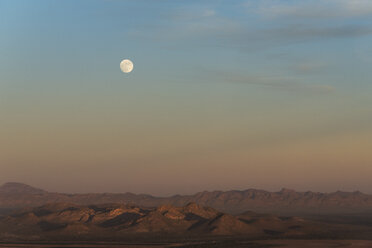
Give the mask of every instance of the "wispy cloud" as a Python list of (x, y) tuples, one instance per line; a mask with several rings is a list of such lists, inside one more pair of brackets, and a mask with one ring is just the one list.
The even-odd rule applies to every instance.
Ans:
[[(287, 22), (277, 22), (275, 24), (270, 21), (268, 26), (257, 27), (253, 27), (230, 17), (220, 15), (214, 8), (203, 8), (196, 10), (182, 9), (174, 11), (163, 16), (163, 21), (154, 26), (139, 27), (131, 34), (137, 37), (138, 35), (149, 36), (154, 40), (161, 42), (171, 42), (175, 41), (188, 42), (192, 42), (196, 45), (220, 46), (241, 49), (256, 49), (279, 46), (289, 44), (304, 42), (342, 38), (353, 38), (372, 34), (372, 26), (359, 23), (351, 23), (347, 24), (337, 23), (325, 23), (299, 22), (295, 21)], [(289, 15), (299, 14), (296, 9), (304, 7), (304, 11), (314, 11), (303, 6), (291, 5), (278, 5), (281, 2), (275, 1), (278, 6), (273, 6), (264, 8), (255, 6), (261, 11), (267, 11), (276, 16), (284, 15), (286, 13)], [(357, 7), (349, 7), (356, 12)]]
[[(144, 26), (138, 26), (128, 34), (137, 39), (138, 37), (149, 38), (162, 44), (167, 43), (179, 42), (181, 43), (190, 42), (195, 45), (199, 44), (200, 45), (207, 43), (209, 45), (215, 45), (220, 42), (230, 41), (238, 34), (242, 32), (242, 27), (240, 23), (218, 13), (215, 9), (206, 7), (195, 10), (193, 9), (177, 9), (161, 16), (156, 24), (152, 24)], [(204, 42), (209, 39), (213, 39), (213, 42)]]
[(320, 26), (307, 24), (303, 25), (294, 24), (281, 27), (265, 30), (267, 32), (262, 32), (262, 35), (278, 41), (282, 40), (293, 41), (304, 41), (316, 39), (344, 38), (349, 38), (361, 36), (368, 35), (372, 34), (372, 27), (368, 26), (360, 25), (334, 26), (328, 26), (324, 25)]
[(275, 76), (269, 77), (265, 76), (259, 77), (260, 76), (254, 77), (238, 76), (236, 75), (225, 79), (230, 82), (250, 84), (259, 85), (270, 88), (279, 90), (283, 90), (292, 92), (313, 93), (329, 93), (335, 91), (334, 87), (327, 85), (321, 84), (307, 83), (301, 82), (302, 80), (298, 78), (292, 77), (285, 77)]
[(176, 10), (163, 16), (167, 19), (170, 19), (174, 21), (200, 21), (204, 19), (212, 17), (217, 15), (216, 11), (214, 9), (210, 8), (205, 8), (196, 10), (190, 9), (184, 9)]
[(205, 9), (191, 10), (182, 10), (176, 11), (172, 13), (168, 16), (168, 21), (172, 21), (171, 29), (159, 30), (167, 33), (171, 36), (175, 34), (180, 37), (185, 38), (192, 38), (195, 36), (199, 36), (201, 37), (210, 35), (227, 34), (231, 35), (239, 30), (240, 24), (226, 17), (219, 15), (215, 9), (209, 8), (203, 8)]
[(251, 85), (255, 85), (271, 89), (291, 92), (306, 93), (304, 94), (313, 93), (319, 94), (330, 93), (336, 90), (334, 87), (330, 85), (310, 82), (306, 82), (300, 77), (275, 75), (271, 76), (255, 75), (247, 75), (240, 73), (229, 71), (214, 70), (204, 69), (201, 73), (203, 77), (208, 77), (209, 81), (212, 74), (215, 77), (213, 81), (217, 81), (227, 83), (234, 83)]
[(291, 66), (290, 67), (291, 70), (298, 74), (312, 74), (316, 73), (317, 74), (323, 72), (325, 72), (330, 66), (326, 63), (322, 61), (306, 61), (304, 62), (300, 62), (295, 64)]
[(359, 17), (372, 16), (372, 1), (368, 0), (315, 0), (291, 1), (261, 0), (263, 1), (248, 1), (245, 5), (248, 9), (269, 18), (302, 18), (300, 19), (309, 18), (333, 18), (337, 17), (344, 18)]

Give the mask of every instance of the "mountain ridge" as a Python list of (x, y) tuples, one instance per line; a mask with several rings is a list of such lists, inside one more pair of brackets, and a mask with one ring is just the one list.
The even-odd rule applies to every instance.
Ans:
[(133, 204), (146, 207), (154, 207), (167, 204), (177, 206), (183, 206), (191, 202), (195, 202), (200, 205), (212, 207), (224, 212), (234, 214), (241, 213), (247, 211), (256, 211), (266, 213), (272, 213), (289, 215), (308, 214), (331, 213), (347, 213), (372, 212), (372, 195), (365, 194), (358, 191), (350, 192), (337, 191), (330, 193), (325, 193), (308, 191), (304, 192), (298, 192), (294, 190), (284, 188), (277, 192), (272, 192), (256, 189), (221, 191), (204, 191), (189, 195), (176, 195), (168, 197), (158, 197), (147, 194), (119, 193), (97, 193), (73, 194), (50, 192), (20, 183), (11, 182), (0, 185), (0, 208), (11, 208), (34, 207), (43, 205), (48, 203), (67, 202), (82, 205), (112, 203), (129, 204)]

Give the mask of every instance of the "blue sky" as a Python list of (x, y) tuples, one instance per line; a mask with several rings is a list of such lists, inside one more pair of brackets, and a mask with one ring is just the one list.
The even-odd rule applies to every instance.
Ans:
[[(33, 1), (5, 0), (0, 2), (0, 134), (4, 137), (0, 143), (3, 154), (0, 161), (4, 168), (0, 181), (23, 181), (58, 190), (72, 191), (90, 189), (113, 191), (128, 190), (161, 194), (188, 192), (200, 190), (257, 187), (276, 189), (282, 186), (309, 190), (370, 189), (369, 179), (359, 175), (372, 172), (367, 166), (372, 160), (369, 153), (372, 117), (371, 83), (372, 73), (372, 3), (367, 0), (338, 0), (286, 1), (282, 0), (242, 1), (123, 0), (57, 1)], [(134, 61), (134, 71), (126, 76), (119, 70), (119, 63), (124, 57)], [(72, 168), (76, 168), (76, 176), (68, 186), (58, 177)], [(183, 180), (173, 180), (179, 172), (186, 176)], [(92, 177), (81, 179), (88, 167)], [(267, 171), (275, 172), (279, 177), (266, 177)], [(342, 168), (341, 172), (330, 175), (336, 168)], [(103, 185), (97, 184), (98, 179), (102, 179)], [(113, 176), (108, 171), (125, 178)], [(311, 170), (319, 167), (318, 173)]]
[[(292, 88), (287, 81), (297, 81), (296, 86), (316, 91), (338, 88), (350, 87), (350, 79), (359, 76), (357, 84), (368, 84), (369, 77), (362, 77), (368, 70), (369, 54), (365, 52), (371, 39), (370, 14), (367, 9), (372, 7), (367, 1), (353, 1), (355, 6), (347, 1), (304, 1), (300, 3), (288, 1), (136, 1), (2, 1), (2, 44), (1, 49), (5, 74), (10, 73), (18, 68), (19, 62), (23, 60), (34, 61), (24, 68), (25, 72), (30, 71), (34, 77), (54, 77), (60, 73), (59, 77), (75, 76), (98, 78), (117, 73), (112, 65), (123, 57), (131, 57), (138, 65), (138, 70), (146, 70), (141, 76), (156, 75), (161, 80), (186, 77), (198, 80), (206, 73), (207, 81), (217, 80), (210, 76), (210, 71), (224, 71), (262, 79), (269, 86), (271, 77), (282, 78), (284, 87)], [(60, 72), (61, 64), (68, 73)], [(81, 78), (87, 81), (92, 85), (91, 78)], [(120, 75), (116, 75), (115, 80), (121, 80)], [(218, 76), (218, 81), (226, 81)]]

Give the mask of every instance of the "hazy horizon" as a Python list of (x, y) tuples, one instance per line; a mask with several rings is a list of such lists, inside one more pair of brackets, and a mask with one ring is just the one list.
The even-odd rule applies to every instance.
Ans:
[[(117, 0), (65, 1), (49, 0), (6, 0), (0, 2), (0, 182), (20, 182), (51, 191), (66, 192), (122, 192), (145, 193), (162, 196), (176, 194), (190, 194), (206, 190), (221, 190), (257, 188), (272, 191), (289, 188), (301, 191), (360, 191), (372, 194), (372, 155), (370, 151), (372, 146), (372, 48), (372, 2), (365, 0), (252, 1), (248, 0), (228, 1)], [(120, 71), (119, 64), (125, 58), (134, 62), (134, 70), (127, 75)]]
[[(176, 191), (174, 192), (170, 191), (167, 193), (164, 192), (159, 194), (149, 192), (135, 191), (128, 191), (124, 189), (126, 188), (121, 189), (103, 190), (99, 188), (95, 187), (88, 188), (83, 190), (80, 189), (76, 191), (62, 191), (57, 189), (55, 190), (52, 189), (57, 187), (42, 188), (42, 186), (38, 186), (21, 182), (8, 181), (6, 182), (0, 183), (0, 186), (10, 183), (12, 183), (31, 186), (31, 187), (47, 191), (51, 193), (81, 194), (98, 193), (123, 193), (123, 194), (127, 193), (142, 194), (151, 195), (157, 197), (166, 197), (178, 195), (192, 195), (203, 192), (207, 192), (222, 191), (224, 192), (233, 191), (258, 190), (261, 190), (269, 192), (279, 192), (283, 190), (293, 190), (297, 192), (303, 192), (326, 193), (334, 193), (338, 191), (351, 193), (356, 192), (360, 192), (366, 194), (370, 194), (372, 193), (365, 192), (358, 190), (345, 190), (347, 191), (339, 190), (322, 191), (316, 190), (305, 190), (307, 189), (299, 190), (300, 189), (282, 187), (280, 188), (270, 188), (272, 189), (266, 188), (253, 187), (241, 188), (228, 188), (228, 187), (217, 189), (202, 189), (194, 191), (186, 191), (180, 192)], [(92, 188), (97, 188), (97, 191), (92, 191)]]

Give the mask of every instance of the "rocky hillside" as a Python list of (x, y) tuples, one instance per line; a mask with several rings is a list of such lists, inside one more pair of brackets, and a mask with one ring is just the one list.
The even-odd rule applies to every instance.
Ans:
[(241, 236), (252, 238), (265, 237), (269, 238), (288, 237), (302, 237), (306, 235), (321, 234), (332, 230), (325, 224), (320, 225), (314, 222), (307, 221), (301, 218), (280, 218), (276, 216), (248, 212), (238, 216), (223, 213), (208, 207), (204, 207), (194, 203), (190, 203), (183, 207), (177, 207), (165, 205), (154, 208), (143, 208), (136, 206), (112, 204), (85, 206), (63, 203), (49, 204), (36, 208), (20, 210), (13, 214), (0, 219), (0, 240), (5, 241), (34, 240), (61, 240), (65, 241), (72, 240), (117, 240), (134, 239), (138, 237), (182, 237), (186, 238), (195, 237), (228, 236)]
[(241, 213), (249, 210), (264, 213), (272, 213), (286, 215), (318, 214), (335, 213), (357, 213), (372, 212), (372, 196), (358, 192), (342, 192), (340, 191), (332, 193), (304, 192), (297, 192), (293, 190), (284, 189), (278, 192), (270, 192), (262, 190), (250, 189), (242, 191), (225, 191), (202, 192), (192, 195), (178, 195), (170, 197), (156, 197), (149, 195), (127, 193), (119, 194), (104, 193), (102, 194), (74, 194), (52, 193), (26, 185), (18, 183), (7, 183), (0, 187), (0, 209), (31, 207), (40, 206), (49, 203), (67, 202), (80, 205), (102, 204), (106, 203), (133, 204), (146, 207), (153, 207), (170, 204), (176, 206), (183, 206), (191, 202), (212, 207), (221, 211), (233, 214)]

